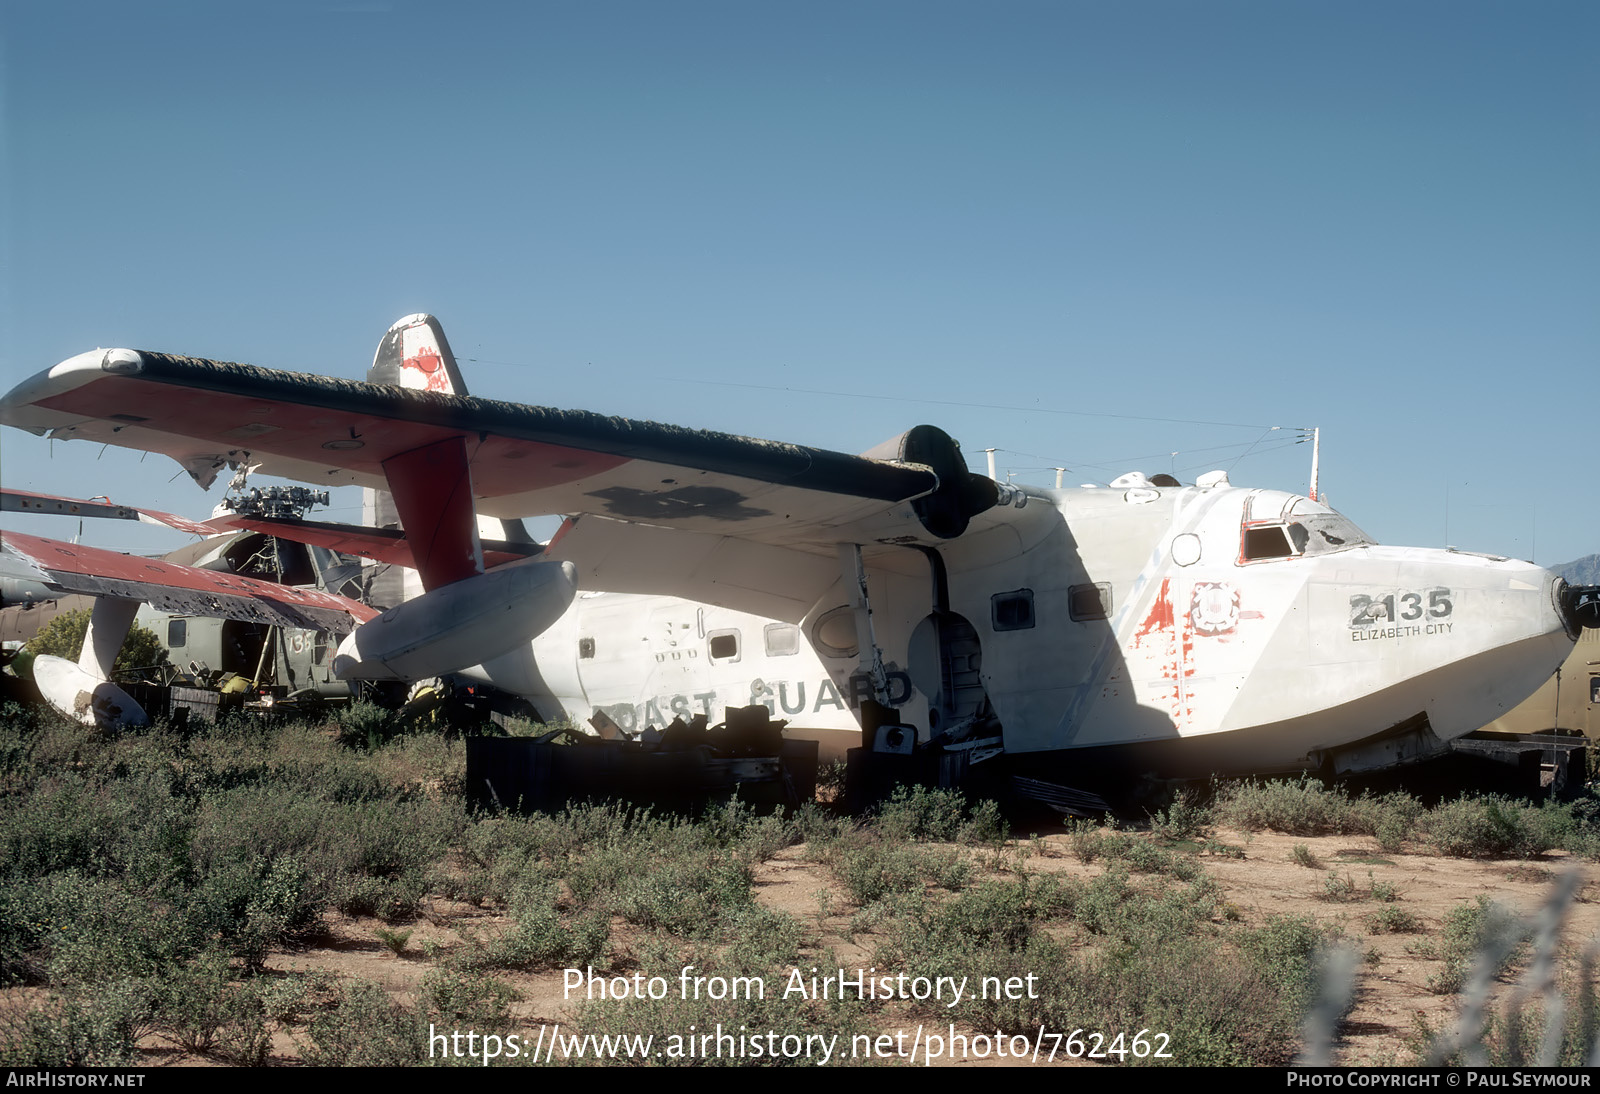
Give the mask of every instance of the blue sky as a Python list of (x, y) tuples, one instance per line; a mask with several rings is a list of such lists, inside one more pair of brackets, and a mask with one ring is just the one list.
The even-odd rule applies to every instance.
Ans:
[[(4, 220), (0, 224), (0, 383), (10, 384), (86, 348), (121, 345), (359, 377), (389, 322), (419, 309), (441, 317), (475, 393), (861, 451), (923, 420), (950, 430), (979, 470), (987, 447), (1023, 482), (1103, 482), (1124, 470), (1231, 473), (1234, 482), (1304, 491), (1311, 459), (1292, 427), (1323, 427), (1322, 482), (1333, 503), (1382, 541), (1510, 553), (1549, 565), (1600, 550), (1592, 405), (1599, 351), (1600, 8), (1591, 3), (531, 3), (527, 4), (4, 2), (0, 56)], [(206, 514), (214, 502), (162, 461), (6, 431), (0, 439), (5, 484)], [(180, 543), (103, 526), (86, 537), (130, 550)]]

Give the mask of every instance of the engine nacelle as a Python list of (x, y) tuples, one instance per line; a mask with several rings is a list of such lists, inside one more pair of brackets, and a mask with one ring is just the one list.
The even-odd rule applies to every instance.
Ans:
[(912, 500), (913, 510), (930, 533), (941, 538), (955, 538), (966, 530), (969, 519), (1001, 502), (1000, 490), (991, 479), (969, 472), (958, 442), (941, 429), (930, 425), (919, 425), (863, 453), (865, 458), (929, 467), (939, 479), (934, 492)]
[(576, 571), (570, 562), (531, 561), (498, 568), (436, 589), (389, 610), (362, 625), (341, 643), (332, 667), (340, 679), (417, 680), (456, 671), (496, 658), (530, 641), (562, 616), (576, 592)]

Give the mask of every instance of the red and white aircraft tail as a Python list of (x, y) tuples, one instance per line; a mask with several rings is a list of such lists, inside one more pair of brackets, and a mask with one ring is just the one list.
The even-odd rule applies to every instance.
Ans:
[(432, 315), (417, 313), (403, 318), (392, 325), (381, 341), (368, 374), (368, 383), (460, 395), (468, 393), (455, 358), (438, 321)]
[[(469, 394), (464, 378), (439, 322), (433, 315), (418, 313), (406, 316), (393, 324), (381, 339), (366, 377), (369, 383), (458, 395)], [(426, 551), (417, 560), (407, 559), (404, 569), (380, 573), (372, 584), (373, 601), (386, 606), (415, 598), (436, 584), (422, 576), (423, 561), (432, 554)], [(391, 491), (364, 489), (364, 521), (373, 528), (394, 528), (405, 522)], [(525, 546), (533, 543), (521, 521), (475, 517), (477, 535)], [(484, 556), (480, 569), (497, 565), (497, 561)], [(434, 478), (425, 488), (434, 489), (439, 485)]]

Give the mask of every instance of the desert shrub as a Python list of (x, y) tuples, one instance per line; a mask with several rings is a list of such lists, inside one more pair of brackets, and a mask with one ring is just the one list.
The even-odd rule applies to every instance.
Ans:
[(0, 1010), (0, 1066), (11, 1068), (34, 1067), (124, 1067), (137, 1062), (136, 1040), (148, 1029), (151, 1007), (147, 986), (137, 980), (107, 984), (102, 991), (88, 998), (69, 998), (53, 994), (42, 1004), (6, 1003)]
[(1571, 814), (1558, 805), (1541, 809), (1495, 796), (1461, 798), (1444, 804), (1424, 815), (1421, 824), (1422, 836), (1441, 854), (1462, 857), (1531, 857), (1556, 847), (1575, 830)]
[(797, 840), (793, 827), (781, 813), (759, 813), (749, 804), (733, 796), (727, 801), (713, 805), (704, 811), (697, 824), (703, 831), (702, 839), (713, 846), (733, 849), (752, 863), (766, 861)]
[(1321, 895), (1322, 899), (1334, 902), (1348, 902), (1362, 899), (1363, 894), (1359, 892), (1357, 885), (1348, 873), (1342, 876), (1336, 873), (1331, 873), (1324, 881), (1324, 889)]
[(1192, 857), (1160, 846), (1148, 838), (1129, 832), (1084, 829), (1075, 830), (1072, 837), (1076, 855), (1085, 862), (1101, 859), (1122, 864), (1134, 872), (1170, 875), (1180, 880), (1189, 881), (1199, 876), (1202, 870)]
[(1458, 905), (1448, 912), (1436, 937), (1435, 947), (1428, 955), (1443, 961), (1443, 968), (1428, 980), (1427, 987), (1436, 994), (1451, 994), (1459, 990), (1476, 963), (1490, 960), (1497, 968), (1525, 935), (1524, 929), (1512, 912), (1493, 902), (1485, 894), (1471, 904)]
[(840, 841), (833, 849), (828, 860), (831, 869), (855, 901), (863, 905), (884, 899), (892, 894), (919, 891), (932, 882), (949, 889), (963, 888), (971, 878), (971, 866), (959, 852), (876, 838), (874, 834), (862, 833), (853, 838)]
[[(425, 800), (377, 799), (362, 789), (339, 802), (312, 796), (279, 785), (239, 787), (206, 796), (197, 813), (192, 848), (195, 869), (203, 878), (222, 869), (237, 875), (242, 866), (259, 874), (281, 858), (295, 858), (306, 866), (308, 902), (356, 915), (379, 915), (391, 920), (413, 916), (425, 893), (428, 868), (443, 858), (456, 828), (456, 817), (449, 809)], [(335, 779), (326, 789), (330, 794), (355, 789)]]
[(505, 1029), (510, 1023), (510, 1005), (518, 997), (513, 988), (504, 981), (478, 973), (467, 973), (452, 968), (435, 968), (425, 974), (419, 988), (418, 1004), (438, 1025), (492, 1032)]
[(884, 803), (871, 821), (871, 828), (886, 840), (905, 839), (919, 841), (958, 842), (973, 845), (996, 844), (1004, 839), (1006, 829), (997, 804), (987, 800), (970, 809), (961, 791), (934, 789), (915, 785), (897, 787), (889, 801)]
[(331, 885), (330, 904), (346, 915), (378, 917), (392, 923), (415, 917), (429, 889), (429, 874), (419, 869), (407, 868), (392, 876), (375, 876), (363, 874), (346, 874)]
[[(434, 755), (403, 741), (366, 754), (344, 749), (317, 727), (232, 720), (180, 734), (159, 726), (110, 739), (46, 711), (0, 722), (0, 954), (0, 984), (44, 984), (72, 993), (34, 1033), (78, 1029), (99, 1011), (88, 1004), (118, 983), (177, 977), (204, 952), (217, 950), (247, 972), (261, 968), (269, 951), (313, 927), (325, 907), (395, 916), (412, 915), (438, 876), (447, 851), (469, 826), (464, 806), (423, 781), (415, 765)], [(259, 1053), (261, 1022), (242, 1012), (238, 1021), (218, 1027), (209, 1052), (248, 1061)], [(220, 995), (248, 1007), (246, 996)]]
[(114, 880), (88, 877), (72, 871), (27, 881), (15, 880), (0, 884), (0, 973), (7, 983), (46, 983), (56, 986), (93, 985), (108, 981), (153, 976), (174, 960), (181, 960), (194, 949), (194, 937), (180, 913), (151, 902)]
[(1327, 787), (1308, 776), (1295, 780), (1229, 782), (1218, 787), (1214, 808), (1216, 822), (1247, 830), (1272, 830), (1292, 835), (1359, 834), (1378, 836), (1381, 842), (1399, 840), (1422, 811), (1421, 803), (1407, 794), (1393, 793), (1377, 797), (1366, 794), (1354, 799), (1341, 789)]
[(1380, 848), (1383, 852), (1394, 853), (1400, 851), (1413, 831), (1414, 819), (1408, 816), (1400, 809), (1382, 811), (1378, 817), (1372, 833)]
[(793, 817), (791, 822), (797, 841), (807, 844), (808, 855), (812, 857), (820, 856), (826, 847), (854, 829), (853, 822), (827, 810), (813, 802), (803, 803)]
[(359, 701), (348, 704), (337, 713), (338, 736), (341, 743), (356, 748), (376, 749), (403, 730), (403, 722), (397, 713), (372, 702)]
[[(1485, 899), (1453, 909), (1445, 923), (1440, 948), (1467, 971), (1453, 979), (1462, 987), (1458, 1017), (1446, 1031), (1436, 1031), (1420, 1020), (1416, 1045), (1419, 1063), (1429, 1066), (1590, 1066), (1600, 1048), (1594, 980), (1596, 950), (1592, 944), (1584, 949), (1575, 968), (1561, 961), (1562, 929), (1582, 883), (1581, 875), (1572, 872), (1558, 880), (1544, 906), (1530, 919), (1522, 920)], [(1531, 937), (1533, 954), (1520, 978), (1500, 989), (1508, 971), (1519, 964)]]
[(374, 1067), (413, 1066), (427, 1061), (429, 1049), (427, 1023), (418, 1010), (398, 1006), (379, 985), (369, 981), (356, 981), (337, 986), (329, 1004), (314, 1016), (304, 1032), (310, 1043), (301, 1045), (301, 1057), (309, 1066), (347, 1066)]
[(154, 883), (184, 870), (188, 822), (185, 802), (174, 801), (169, 777), (162, 771), (134, 770), (124, 763), (107, 770), (40, 771), (34, 784), (10, 798), (0, 816), (0, 876), (23, 877), (70, 871), (96, 876), (123, 876), (132, 871)]
[(1191, 884), (1169, 886), (1151, 891), (1135, 886), (1125, 866), (1112, 865), (1073, 894), (1072, 914), (1077, 923), (1089, 933), (1132, 945), (1147, 941), (1191, 935), (1216, 911), (1217, 898), (1214, 884), (1203, 878)]
[(724, 952), (727, 960), (741, 967), (794, 967), (800, 962), (803, 937), (800, 923), (792, 916), (753, 904), (729, 919), (728, 936), (731, 940)]
[(1080, 881), (1041, 876), (1011, 881), (986, 881), (942, 900), (920, 892), (891, 901), (881, 927), (883, 940), (874, 959), (885, 965), (925, 975), (970, 975), (962, 970), (983, 968), (1001, 956), (1021, 952), (1035, 935), (1036, 925), (1052, 917), (1070, 914), (1084, 887)]
[(712, 852), (656, 860), (645, 872), (625, 878), (617, 895), (617, 911), (631, 922), (647, 928), (660, 928), (691, 937), (712, 937), (728, 915), (753, 903), (751, 867), (737, 856)]
[(213, 1054), (226, 1061), (241, 1066), (259, 1066), (265, 1063), (272, 1042), (265, 1003), (258, 983), (235, 984), (227, 956), (215, 950), (169, 972), (162, 978), (157, 997), (157, 1029), (187, 1052)]
[(1390, 905), (1380, 908), (1366, 917), (1367, 928), (1373, 933), (1418, 933), (1424, 928), (1420, 917), (1406, 909)]
[(306, 930), (316, 921), (323, 906), (320, 883), (297, 857), (284, 856), (271, 860), (259, 857), (225, 863), (202, 877), (189, 897), (188, 914), (192, 931), (201, 938), (216, 939), (251, 970), (260, 970), (270, 949)]
[(1068, 827), (1069, 841), (1074, 855), (1082, 864), (1089, 865), (1100, 853), (1103, 846), (1103, 835), (1100, 826), (1091, 821), (1079, 819), (1071, 822)]
[(843, 799), (847, 780), (847, 763), (842, 759), (836, 759), (830, 762), (819, 765), (817, 776), (817, 790), (819, 798), (824, 801), (839, 801)]
[(1187, 791), (1179, 791), (1165, 809), (1157, 811), (1151, 818), (1151, 830), (1158, 838), (1174, 842), (1202, 838), (1206, 836), (1212, 820), (1210, 810), (1198, 804), (1193, 794)]
[(608, 913), (602, 910), (564, 913), (561, 907), (559, 886), (532, 876), (515, 889), (509, 906), (515, 927), (496, 936), (472, 939), (453, 958), (453, 966), (468, 972), (491, 968), (532, 970), (567, 965), (587, 965), (600, 961), (609, 942), (610, 922)]
[(1273, 916), (1262, 927), (1244, 932), (1239, 946), (1253, 959), (1256, 972), (1273, 987), (1275, 996), (1295, 1015), (1304, 1014), (1315, 994), (1316, 955), (1330, 941), (1326, 931), (1310, 916)]
[(1385, 903), (1391, 903), (1400, 899), (1400, 893), (1398, 887), (1393, 883), (1376, 880), (1372, 878), (1372, 873), (1369, 869), (1369, 893), (1372, 899)]
[[(576, 1014), (577, 1031), (605, 1035), (650, 1036), (662, 1063), (672, 1066), (817, 1066), (821, 1057), (771, 1055), (766, 1052), (767, 1038), (761, 1037), (761, 1055), (698, 1051), (699, 1036), (719, 1030), (736, 1037), (768, 1030), (838, 1038), (830, 1064), (850, 1064), (851, 1037), (866, 1032), (867, 1005), (848, 992), (844, 998), (817, 999), (783, 995), (793, 970), (741, 959), (729, 951), (717, 953), (659, 938), (642, 949), (640, 971), (644, 976), (665, 975), (672, 986), (663, 999), (593, 999), (579, 1005)], [(713, 998), (708, 986), (697, 987), (692, 980), (684, 991), (679, 976), (687, 969), (691, 978), (720, 978), (731, 987), (723, 999)], [(818, 968), (819, 977), (833, 972), (832, 968)], [(796, 973), (804, 979), (810, 967)]]
[(397, 957), (404, 956), (414, 930), (398, 930), (387, 928), (380, 928), (375, 931), (375, 936), (384, 947)]
[[(922, 937), (907, 929), (879, 960), (904, 952), (908, 967), (944, 975), (1007, 978), (1033, 976), (1033, 990), (1019, 998), (978, 998), (962, 1004), (964, 1020), (1014, 1034), (1045, 1029), (1105, 1031), (1107, 1049), (1118, 1032), (1126, 1034), (1125, 1047), (1140, 1029), (1170, 1034), (1168, 1060), (1126, 1052), (1106, 1057), (1115, 1062), (1197, 1065), (1285, 1064), (1298, 1038), (1300, 1021), (1313, 994), (1315, 953), (1324, 938), (1309, 921), (1275, 921), (1259, 931), (1219, 930), (1200, 919), (1210, 904), (1204, 893), (1150, 893), (1128, 887), (1126, 876), (1114, 871), (1087, 884), (1067, 902), (1061, 894), (1005, 892), (981, 886), (961, 897), (967, 908)], [(1069, 945), (1038, 927), (1069, 902), (1083, 927), (1092, 929), (1091, 944)], [(963, 945), (960, 925), (986, 924), (984, 945)]]

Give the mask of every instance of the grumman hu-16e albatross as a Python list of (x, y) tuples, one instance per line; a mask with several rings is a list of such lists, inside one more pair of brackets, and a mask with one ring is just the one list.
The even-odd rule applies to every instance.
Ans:
[[(346, 679), (412, 679), (462, 671), (529, 699), (544, 715), (611, 722), (625, 731), (759, 703), (837, 751), (860, 741), (863, 717), (878, 749), (935, 748), (971, 764), (1008, 756), (1030, 773), (1082, 779), (1102, 766), (1172, 775), (1369, 770), (1428, 755), (1519, 703), (1565, 659), (1583, 625), (1600, 624), (1600, 598), (1526, 562), (1446, 550), (1379, 546), (1327, 505), (1282, 491), (1236, 487), (1217, 471), (1186, 487), (1165, 476), (1124, 475), (1108, 488), (1037, 489), (998, 483), (968, 470), (957, 443), (941, 429), (921, 425), (859, 456), (725, 434), (470, 397), (436, 320), (418, 314), (387, 332), (366, 383), (123, 348), (82, 353), (20, 384), (0, 403), (0, 421), (33, 432), (168, 454), (206, 488), (224, 468), (246, 468), (324, 486), (354, 484), (389, 492), (405, 534), (314, 522), (239, 521), (246, 527), (415, 566), (423, 593), (359, 625), (341, 647), (335, 669)], [(480, 534), (480, 519), (565, 514), (568, 519), (542, 553), (506, 552)]]

